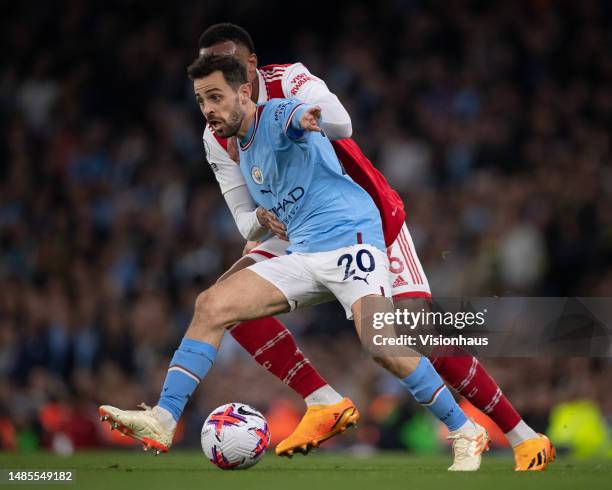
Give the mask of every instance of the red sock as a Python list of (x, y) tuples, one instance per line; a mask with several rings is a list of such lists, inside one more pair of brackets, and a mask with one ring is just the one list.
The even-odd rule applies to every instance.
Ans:
[(454, 388), (466, 398), (477, 408), (487, 415), (506, 433), (513, 429), (522, 419), (493, 379), (475, 357), (468, 352), (458, 348), (443, 348), (433, 352), (430, 359), (438, 373)]
[(274, 317), (267, 317), (238, 324), (230, 330), (231, 334), (241, 346), (251, 354), (257, 362), (304, 398), (327, 383), (304, 356), (298, 347), (292, 335), (286, 327)]

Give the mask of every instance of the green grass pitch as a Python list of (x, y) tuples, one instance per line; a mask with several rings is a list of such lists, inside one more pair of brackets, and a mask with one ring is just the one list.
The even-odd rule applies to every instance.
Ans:
[(72, 484), (11, 484), (15, 488), (60, 488), (118, 490), (127, 489), (155, 490), (218, 489), (222, 490), (243, 489), (331, 490), (352, 489), (386, 490), (391, 489), (445, 489), (449, 490), (474, 489), (500, 490), (505, 489), (521, 490), (570, 489), (612, 489), (612, 460), (578, 461), (560, 458), (546, 472), (518, 474), (512, 471), (512, 460), (510, 456), (485, 456), (481, 470), (476, 473), (464, 474), (448, 473), (445, 468), (450, 464), (450, 456), (422, 457), (399, 453), (385, 453), (363, 457), (320, 452), (306, 456), (297, 455), (291, 461), (268, 454), (255, 468), (239, 471), (221, 471), (205, 460), (201, 452), (177, 450), (157, 457), (141, 451), (105, 451), (85, 452), (69, 457), (61, 457), (43, 453), (24, 455), (0, 454), (0, 469), (70, 469), (76, 471), (76, 481)]

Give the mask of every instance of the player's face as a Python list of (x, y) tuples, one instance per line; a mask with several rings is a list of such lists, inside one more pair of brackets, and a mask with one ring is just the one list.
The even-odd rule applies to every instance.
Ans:
[(236, 135), (245, 116), (245, 105), (250, 96), (249, 84), (242, 85), (236, 92), (226, 81), (221, 71), (217, 71), (206, 77), (194, 80), (194, 89), (198, 105), (211, 128), (220, 137), (227, 138)]
[(221, 55), (228, 55), (233, 56), (243, 63), (247, 68), (247, 77), (250, 82), (253, 82), (257, 75), (256, 71), (258, 62), (257, 57), (254, 53), (250, 53), (249, 49), (241, 44), (237, 44), (232, 41), (223, 41), (207, 48), (202, 48), (200, 51), (200, 55), (214, 54)]

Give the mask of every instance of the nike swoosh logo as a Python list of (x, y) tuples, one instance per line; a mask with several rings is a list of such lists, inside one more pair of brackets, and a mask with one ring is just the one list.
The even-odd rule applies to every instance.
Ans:
[(262, 417), (259, 414), (246, 410), (241, 406), (240, 405), (237, 409), (237, 412), (242, 415), (247, 416), (254, 416), (260, 418)]

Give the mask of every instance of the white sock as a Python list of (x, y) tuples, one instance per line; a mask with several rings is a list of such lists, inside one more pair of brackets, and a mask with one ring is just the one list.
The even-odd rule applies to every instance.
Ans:
[(537, 438), (537, 433), (530, 427), (521, 419), (519, 423), (511, 430), (505, 434), (508, 441), (513, 448), (525, 441), (529, 439)]
[(315, 405), (330, 405), (338, 403), (342, 401), (343, 397), (333, 389), (330, 385), (326, 384), (320, 388), (311, 393), (311, 394), (304, 398), (304, 400), (308, 407)]
[(461, 431), (464, 431), (470, 433), (475, 433), (476, 431), (476, 426), (473, 421), (468, 418), (464, 424), (457, 429), (448, 433), (451, 435), (455, 434)]
[(163, 427), (167, 430), (173, 432), (176, 430), (177, 423), (170, 412), (162, 407), (158, 406), (154, 406), (152, 410), (155, 416), (160, 422)]

